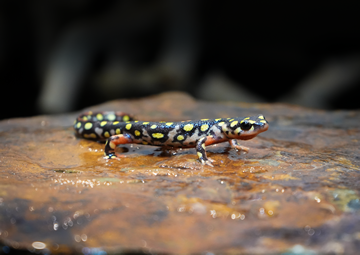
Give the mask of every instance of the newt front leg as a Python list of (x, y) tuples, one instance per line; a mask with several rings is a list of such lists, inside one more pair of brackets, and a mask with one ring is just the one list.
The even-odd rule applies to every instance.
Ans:
[(229, 140), (229, 143), (232, 148), (238, 150), (243, 151), (247, 153), (249, 150), (249, 148), (244, 146), (241, 146), (236, 139), (233, 139)]
[(196, 149), (198, 157), (200, 161), (203, 165), (208, 165), (212, 167), (213, 167), (212, 162), (215, 162), (215, 160), (208, 158), (206, 152), (206, 148), (205, 143), (207, 139), (207, 137), (203, 137), (198, 140), (197, 139), (196, 145)]

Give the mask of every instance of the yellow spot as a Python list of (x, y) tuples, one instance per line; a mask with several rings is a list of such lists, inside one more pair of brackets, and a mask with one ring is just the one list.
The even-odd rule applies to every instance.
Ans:
[(134, 120), (135, 123), (140, 122), (136, 120), (135, 122)]
[(112, 142), (111, 143), (110, 141), (109, 146), (111, 149), (115, 149), (116, 145)]
[(222, 125), (222, 131), (224, 132), (228, 131), (228, 129), (226, 125)]
[(120, 128), (117, 128), (116, 130), (116, 134), (120, 134), (121, 132)]
[(163, 138), (164, 136), (164, 134), (160, 133), (154, 133), (153, 132), (152, 137), (159, 139)]
[(79, 129), (81, 126), (81, 122), (78, 122), (76, 125), (77, 128)]
[(266, 120), (262, 120), (259, 122), (263, 123), (267, 123)]
[(210, 120), (208, 119), (200, 119), (203, 121)]
[(112, 158), (116, 158), (116, 156), (114, 155), (112, 156), (110, 157)]
[(149, 142), (143, 141), (142, 140), (142, 144), (147, 145), (148, 143)]
[(143, 125), (149, 124), (149, 122), (143, 122)]
[(84, 115), (82, 119), (86, 121), (89, 119), (85, 116)]
[(225, 124), (225, 122), (222, 122), (218, 123), (219, 126), (221, 126)]
[(214, 120), (216, 121), (220, 121), (222, 119), (220, 118), (216, 119)]
[(167, 122), (166, 125), (168, 126), (170, 126), (174, 123), (172, 122)]
[(155, 125), (153, 125), (149, 128), (154, 129), (158, 126), (154, 124)]
[(247, 131), (250, 132), (254, 131), (254, 126), (253, 126)]
[(90, 134), (84, 134), (84, 137), (87, 138), (96, 138), (96, 134), (92, 133)]
[(208, 124), (203, 124), (201, 127), (201, 131), (203, 131), (203, 132), (207, 130), (208, 130), (209, 126)]
[(107, 123), (107, 121), (102, 121), (100, 124), (101, 127), (105, 126)]
[(261, 119), (264, 119), (264, 116), (261, 115), (257, 118)]
[(108, 137), (106, 138), (110, 137), (110, 135), (108, 131), (105, 131), (104, 133), (104, 137)]
[(197, 152), (197, 154), (199, 158), (200, 159), (201, 159), (203, 155), (202, 154), (201, 152)]
[(234, 120), (234, 119), (230, 119), (229, 122), (235, 121)]
[(84, 128), (87, 130), (91, 129), (93, 125), (93, 124), (88, 122), (88, 123), (85, 124)]
[(96, 118), (100, 121), (104, 120), (103, 119), (103, 115), (99, 113), (96, 115)]
[(186, 131), (191, 131), (192, 130), (194, 125), (192, 124), (187, 124), (182, 128)]
[(233, 121), (232, 123), (231, 121), (230, 127), (233, 127), (238, 124), (238, 121)]
[(141, 135), (140, 131), (136, 130), (134, 132), (136, 136), (140, 136)]
[(123, 121), (129, 121), (130, 119), (130, 117), (126, 115), (124, 116), (123, 117)]
[(247, 121), (251, 124), (253, 124), (257, 122), (253, 120), (252, 120)]
[(132, 126), (132, 124), (127, 124), (125, 128), (128, 130), (130, 130)]
[(74, 120), (73, 125), (77, 124), (76, 123), (76, 120)]
[(205, 143), (204, 143), (201, 145), (204, 150), (205, 150)]
[(119, 121), (116, 121), (111, 124), (115, 125), (119, 124)]
[(107, 118), (109, 121), (114, 121), (116, 118), (115, 114), (109, 114), (108, 113)]
[(237, 128), (233, 131), (237, 134), (238, 134), (242, 131), (240, 127)]
[(178, 135), (177, 138), (177, 140), (181, 141), (184, 140), (184, 136), (182, 135)]

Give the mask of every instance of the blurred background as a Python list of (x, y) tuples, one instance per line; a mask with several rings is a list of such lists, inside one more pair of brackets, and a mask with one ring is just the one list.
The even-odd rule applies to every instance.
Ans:
[(199, 99), (219, 101), (264, 102), (282, 102), (323, 109), (360, 109), (360, 39), (359, 2), (319, 1), (307, 2), (242, 1), (124, 0), (120, 1), (68, 0), (35, 0), (31, 1), (0, 1), (0, 83), (2, 97), (0, 119), (74, 111), (92, 105), (119, 98), (135, 98), (173, 90), (184, 91)]

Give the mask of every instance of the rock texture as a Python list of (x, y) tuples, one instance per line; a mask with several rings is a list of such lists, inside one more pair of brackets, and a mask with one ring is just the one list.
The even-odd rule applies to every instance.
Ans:
[(321, 111), (286, 105), (272, 104), (213, 103), (197, 101), (184, 93), (172, 92), (138, 100), (120, 100), (93, 107), (85, 110), (120, 110), (134, 114), (140, 120), (157, 121), (164, 120), (175, 121), (191, 119), (245, 116), (263, 113), (271, 124), (269, 130), (255, 138), (240, 144), (251, 148), (248, 154), (235, 152), (227, 143), (207, 147), (208, 156), (216, 160), (213, 168), (199, 164), (194, 148), (167, 152), (156, 147), (138, 145), (126, 145), (117, 149), (124, 154), (120, 161), (108, 161), (102, 158), (104, 144), (76, 138), (71, 126), (77, 114), (3, 120), (0, 125), (0, 248), (6, 251), (14, 249), (56, 253), (71, 252), (85, 253), (106, 252), (215, 253), (329, 253), (355, 254), (360, 248), (360, 111)]

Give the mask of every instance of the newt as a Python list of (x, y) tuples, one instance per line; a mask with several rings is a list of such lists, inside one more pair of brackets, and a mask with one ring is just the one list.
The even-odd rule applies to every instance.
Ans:
[(116, 146), (129, 143), (146, 145), (161, 146), (165, 148), (195, 148), (200, 162), (204, 165), (208, 165), (213, 167), (214, 160), (207, 157), (206, 150), (206, 146), (223, 142), (228, 141), (231, 147), (235, 149), (247, 152), (249, 148), (240, 145), (236, 140), (248, 140), (254, 138), (259, 134), (268, 130), (269, 124), (263, 115), (254, 116), (241, 118), (242, 117), (209, 119), (193, 120), (177, 122), (157, 122), (139, 121), (135, 120), (133, 116), (122, 112), (87, 112), (78, 116), (74, 124), (74, 128), (78, 136), (88, 139), (106, 141), (105, 148), (105, 158), (110, 159), (117, 158), (115, 151)]

